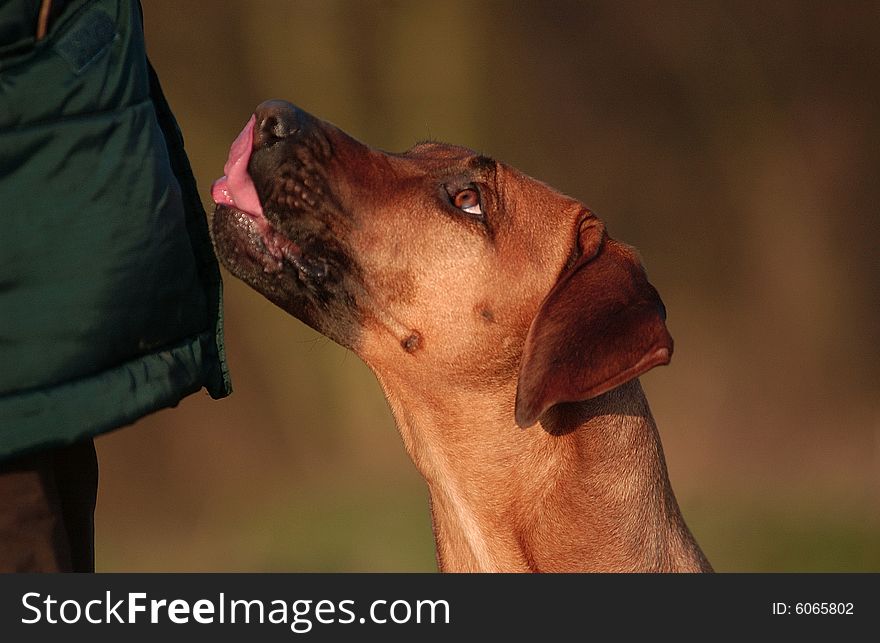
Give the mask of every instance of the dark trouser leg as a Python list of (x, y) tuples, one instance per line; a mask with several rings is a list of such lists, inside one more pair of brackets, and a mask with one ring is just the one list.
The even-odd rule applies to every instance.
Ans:
[(0, 572), (94, 572), (94, 511), (97, 491), (98, 469), (93, 440), (88, 440), (69, 446), (38, 452), (0, 463)]
[(98, 464), (94, 441), (90, 439), (70, 446), (56, 452), (54, 466), (56, 486), (59, 491), (61, 512), (66, 530), (70, 555), (71, 572), (94, 572), (94, 514), (96, 505), (98, 482)]

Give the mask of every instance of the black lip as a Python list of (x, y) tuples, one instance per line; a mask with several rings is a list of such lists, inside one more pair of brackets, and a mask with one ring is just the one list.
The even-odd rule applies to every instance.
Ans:
[[(268, 248), (265, 236), (261, 233), (253, 216), (229, 206), (217, 205), (212, 222), (212, 236), (218, 258), (228, 271), (290, 314), (343, 346), (352, 348), (359, 333), (358, 312), (355, 293), (361, 292), (355, 266), (346, 251), (331, 239), (304, 234), (304, 243), (295, 253), (282, 244), (281, 258), (277, 258)], [(289, 240), (289, 236), (279, 231), (277, 226), (271, 224), (272, 233)]]
[(274, 274), (283, 270), (285, 261), (293, 262), (299, 259), (295, 250), (290, 246), (291, 242), (278, 235), (274, 227), (267, 223), (261, 224), (260, 218), (233, 207), (219, 204), (215, 207), (213, 229), (215, 242), (219, 240), (234, 241), (235, 248), (230, 248), (231, 252), (220, 253), (221, 259), (240, 260), (246, 256), (252, 263), (261, 267), (265, 274)]

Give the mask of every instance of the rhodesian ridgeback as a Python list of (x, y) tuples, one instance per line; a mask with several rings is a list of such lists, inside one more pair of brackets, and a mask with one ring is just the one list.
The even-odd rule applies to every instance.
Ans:
[(438, 565), (444, 571), (711, 571), (710, 565), (685, 524), (669, 482), (658, 433), (637, 376), (670, 360), (673, 344), (665, 325), (665, 308), (633, 250), (609, 237), (601, 220), (580, 203), (498, 161), (462, 147), (426, 141), (399, 155), (369, 148), (332, 125), (280, 100), (261, 104), (233, 144), (222, 176), (211, 189), (217, 207), (211, 227), (219, 257), (230, 271), (286, 311), (360, 356), (379, 378), (407, 450), (429, 487)]

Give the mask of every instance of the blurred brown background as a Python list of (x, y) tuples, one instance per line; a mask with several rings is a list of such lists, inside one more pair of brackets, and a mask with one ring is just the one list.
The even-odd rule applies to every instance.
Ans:
[[(144, 7), (149, 52), (182, 128), (206, 205), (211, 181), (221, 173), (229, 145), (259, 101), (274, 97), (288, 99), (377, 147), (399, 151), (426, 137), (460, 143), (502, 159), (584, 201), (605, 219), (613, 235), (639, 247), (666, 305), (677, 348), (673, 364), (643, 378), (665, 445), (672, 482), (691, 528), (717, 569), (725, 571), (880, 570), (880, 252), (880, 108), (880, 6), (875, 2), (688, 2), (260, 1), (236, 2), (149, 0)], [(434, 570), (426, 490), (401, 445), (379, 387), (358, 358), (318, 336), (225, 273), (226, 342), (236, 393), (219, 403), (202, 394), (97, 441), (103, 466), (98, 518), (98, 567), (102, 570)]]

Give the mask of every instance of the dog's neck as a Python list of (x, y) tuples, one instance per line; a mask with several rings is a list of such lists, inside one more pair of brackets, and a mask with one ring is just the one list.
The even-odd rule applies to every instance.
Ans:
[(510, 409), (493, 408), (491, 400), (513, 397), (490, 395), (478, 400), (437, 399), (435, 405), (409, 408), (404, 397), (388, 396), (408, 452), (429, 485), (439, 567), (446, 571), (703, 571), (711, 568), (685, 525), (670, 486), (657, 429), (638, 381), (633, 381), (591, 401), (560, 405), (547, 413), (539, 425), (522, 431), (514, 425)]

